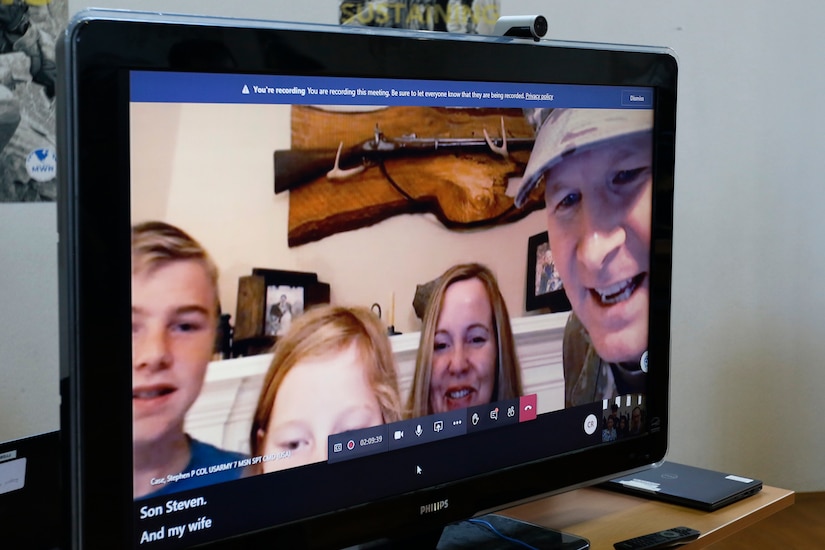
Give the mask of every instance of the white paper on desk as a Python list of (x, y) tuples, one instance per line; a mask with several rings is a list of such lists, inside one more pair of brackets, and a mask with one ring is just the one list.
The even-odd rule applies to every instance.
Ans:
[(732, 475), (728, 475), (725, 479), (736, 481), (743, 483), (750, 483), (754, 481), (751, 479), (739, 476)]
[(657, 492), (661, 491), (660, 485), (661, 484), (645, 480), (635, 479), (631, 480), (620, 480), (620, 483), (624, 486), (638, 489), (650, 492)]
[(13, 459), (17, 457), (17, 451), (15, 450), (11, 450), (1, 453), (0, 454), (0, 462)]
[(21, 489), (25, 486), (26, 458), (18, 459), (0, 463), (0, 494), (2, 494)]

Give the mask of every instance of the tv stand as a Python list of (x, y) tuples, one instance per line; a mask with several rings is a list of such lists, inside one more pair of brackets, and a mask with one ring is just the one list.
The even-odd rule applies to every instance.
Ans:
[(580, 489), (534, 501), (504, 510), (502, 514), (542, 525), (546, 525), (576, 533), (589, 539), (593, 548), (612, 548), (614, 542), (680, 525), (698, 529), (702, 534), (699, 539), (680, 547), (685, 550), (705, 548), (793, 504), (794, 500), (794, 491), (764, 485), (759, 493), (713, 512), (704, 512), (663, 502), (618, 493), (594, 487)]
[[(547, 525), (578, 533), (590, 540), (592, 548), (611, 548), (614, 542), (679, 525), (689, 526), (702, 532), (700, 538), (681, 547), (686, 550), (705, 548), (793, 504), (795, 492), (765, 485), (759, 493), (714, 512), (704, 512), (692, 509), (597, 488), (585, 488), (544, 498), (501, 511), (508, 517), (527, 521), (529, 525)], [(388, 548), (447, 549), (474, 547), (472, 541), (463, 540), (463, 546), (441, 546), (446, 540), (437, 544), (439, 533), (435, 532), (424, 538), (407, 541), (413, 545), (401, 546), (388, 543), (384, 546), (359, 546), (358, 549)], [(475, 546), (475, 548), (512, 548), (504, 545), (495, 546)], [(521, 550), (523, 546), (512, 546)], [(460, 522), (459, 529), (466, 522)]]
[(586, 539), (502, 515), (489, 514), (448, 525), (441, 530), (424, 531), (390, 540), (384, 540), (354, 547), (358, 550), (523, 550), (530, 548), (541, 550), (584, 550), (590, 548), (590, 543)]
[(436, 548), (440, 550), (467, 550), (471, 549), (488, 550), (523, 550), (528, 547), (540, 550), (584, 550), (590, 548), (590, 543), (586, 539), (519, 520), (495, 514), (487, 515), (449, 525), (444, 530)]

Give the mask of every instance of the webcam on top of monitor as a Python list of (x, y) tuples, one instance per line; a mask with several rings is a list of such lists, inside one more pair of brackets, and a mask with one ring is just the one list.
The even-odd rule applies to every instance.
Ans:
[(502, 36), (507, 36), (523, 38), (531, 38), (537, 41), (546, 35), (548, 30), (548, 21), (543, 15), (518, 15), (516, 16), (503, 16), (498, 19), (494, 27), (493, 35)]

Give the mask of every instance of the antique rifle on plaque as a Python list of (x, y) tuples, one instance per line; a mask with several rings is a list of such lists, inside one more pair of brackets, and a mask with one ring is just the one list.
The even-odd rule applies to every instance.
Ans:
[(414, 134), (406, 135), (396, 138), (386, 138), (376, 124), (373, 138), (344, 150), (342, 141), (337, 150), (329, 149), (300, 149), (278, 150), (274, 152), (274, 192), (278, 193), (294, 188), (324, 175), (330, 180), (345, 180), (373, 166), (381, 166), (386, 159), (405, 157), (421, 157), (438, 154), (455, 154), (477, 152), (489, 152), (506, 158), (511, 150), (531, 150), (534, 144), (534, 138), (507, 138), (502, 120), (502, 138), (491, 138), (484, 128), (484, 138), (419, 138)]

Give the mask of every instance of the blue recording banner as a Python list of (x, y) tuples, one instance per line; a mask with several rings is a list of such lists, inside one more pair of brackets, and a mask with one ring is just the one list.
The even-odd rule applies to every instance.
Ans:
[(519, 83), (328, 77), (253, 75), (133, 71), (130, 75), (130, 98), (132, 102), (247, 104), (290, 104), (371, 106), (380, 105), (452, 107), (581, 108), (609, 108), (652, 109), (654, 89), (616, 86), (563, 85)]

